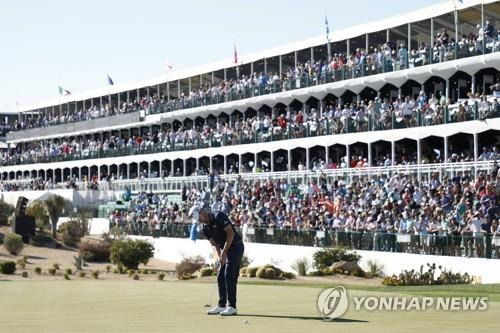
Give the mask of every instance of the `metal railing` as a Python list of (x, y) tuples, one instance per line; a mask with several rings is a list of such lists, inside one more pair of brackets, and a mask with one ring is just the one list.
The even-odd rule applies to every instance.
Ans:
[[(385, 230), (346, 231), (327, 228), (305, 228), (296, 230), (272, 227), (251, 227), (241, 228), (237, 226), (236, 228), (246, 242), (301, 246), (330, 247), (338, 246), (353, 250), (379, 251), (390, 252), (422, 254), (454, 256), (464, 256), (490, 258), (499, 258), (500, 240), (500, 235), (444, 232), (440, 234), (430, 234), (426, 232), (415, 234), (406, 234), (389, 232)], [(111, 221), (110, 228), (112, 234), (125, 234), (158, 237), (189, 238), (192, 224), (162, 223), (151, 225), (140, 222), (131, 222), (126, 225), (116, 225)], [(198, 238), (204, 239), (203, 233), (198, 231)]]
[[(437, 117), (432, 111), (424, 111), (417, 109), (409, 120), (393, 113), (385, 117), (376, 117), (369, 115), (361, 119), (355, 117), (343, 117), (338, 119), (326, 118), (318, 122), (301, 124), (288, 124), (285, 128), (277, 127), (263, 128), (259, 130), (231, 130), (223, 134), (213, 133), (206, 137), (199, 134), (196, 139), (188, 139), (184, 135), (181, 140), (173, 141), (161, 141), (144, 145), (126, 146), (113, 148), (93, 150), (87, 149), (73, 153), (58, 153), (57, 155), (41, 156), (34, 154), (29, 154), (2, 159), (0, 165), (4, 166), (26, 164), (45, 163), (117, 157), (123, 156), (148, 154), (226, 146), (260, 143), (301, 138), (304, 138), (371, 131), (399, 129), (435, 125)], [(469, 106), (462, 111), (456, 106), (450, 108), (445, 107), (441, 116), (443, 124), (453, 123), (473, 120), (500, 117), (500, 104), (495, 101), (486, 108), (480, 108), (478, 103)]]

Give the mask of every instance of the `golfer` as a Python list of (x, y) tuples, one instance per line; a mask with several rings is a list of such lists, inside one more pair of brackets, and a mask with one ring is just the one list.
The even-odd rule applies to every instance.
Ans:
[(210, 315), (218, 315), (229, 316), (237, 314), (236, 301), (237, 287), (240, 265), (244, 250), (244, 245), (241, 237), (237, 232), (227, 215), (221, 212), (214, 214), (209, 211), (209, 207), (206, 203), (201, 206), (194, 205), (189, 212), (189, 215), (203, 225), (203, 232), (206, 238), (211, 244), (220, 264), (217, 277), (219, 296), (218, 304), (206, 313)]

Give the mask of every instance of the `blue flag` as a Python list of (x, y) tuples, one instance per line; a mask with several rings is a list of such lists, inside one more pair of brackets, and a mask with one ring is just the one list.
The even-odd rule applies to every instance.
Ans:
[(108, 84), (110, 85), (114, 85), (114, 83), (110, 76), (108, 74), (107, 76)]

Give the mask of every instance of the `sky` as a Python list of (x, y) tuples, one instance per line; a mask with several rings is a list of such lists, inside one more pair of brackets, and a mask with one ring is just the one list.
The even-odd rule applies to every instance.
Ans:
[(17, 102), (21, 106), (58, 98), (58, 86), (76, 92), (105, 87), (107, 83), (106, 75), (110, 75), (115, 83), (146, 79), (164, 73), (166, 59), (178, 70), (231, 58), (235, 42), (240, 58), (246, 54), (325, 34), (325, 12), (328, 17), (330, 32), (340, 29), (404, 13), (446, 0), (420, 0), (416, 1), (372, 0), (343, 1), (329, 0), (298, 1), (294, 0), (214, 0), (210, 1), (194, 0), (167, 1), (156, 0), (30, 0), (0, 0), (0, 111), (15, 111)]

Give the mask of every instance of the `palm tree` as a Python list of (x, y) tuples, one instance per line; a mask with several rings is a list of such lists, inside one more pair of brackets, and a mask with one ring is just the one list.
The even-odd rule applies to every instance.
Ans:
[(64, 210), (66, 203), (65, 199), (62, 197), (58, 195), (52, 195), (46, 199), (45, 202), (47, 209), (52, 225), (52, 236), (56, 239), (57, 223), (60, 216)]

